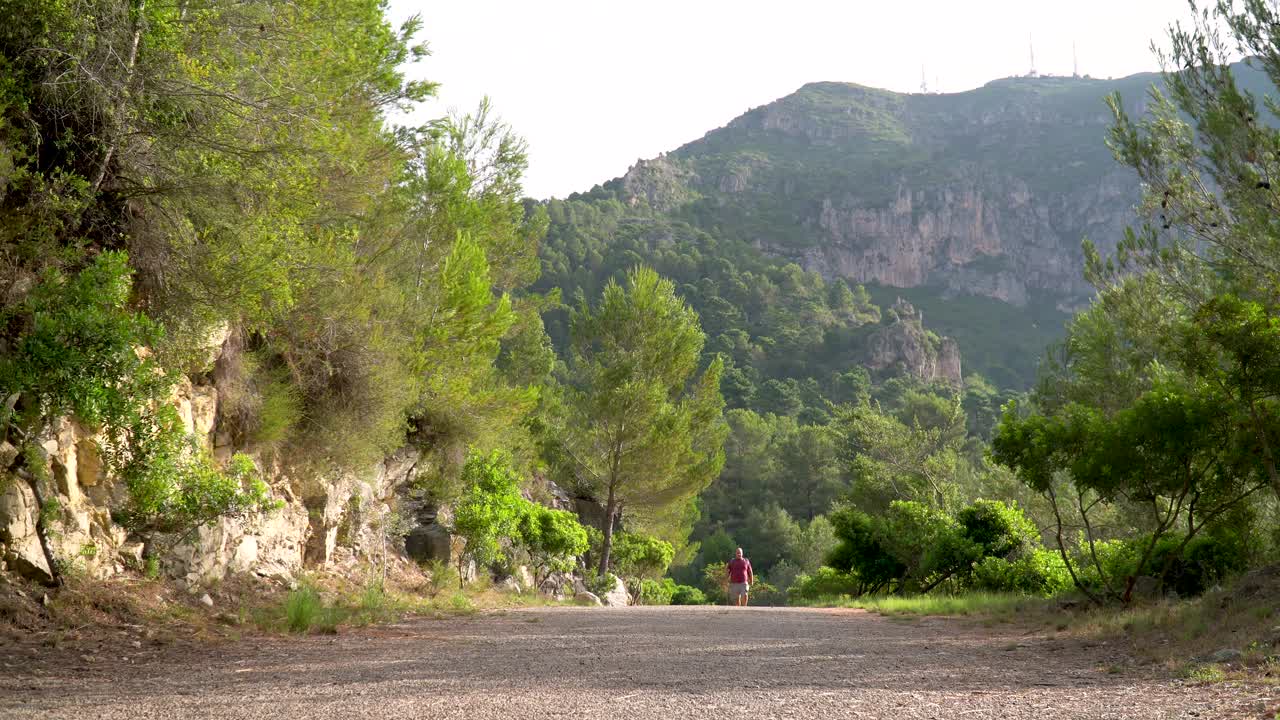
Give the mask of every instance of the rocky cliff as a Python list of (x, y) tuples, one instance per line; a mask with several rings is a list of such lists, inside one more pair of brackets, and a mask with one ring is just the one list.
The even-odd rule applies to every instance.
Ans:
[[(418, 468), (419, 453), (406, 448), (365, 469), (317, 475), (312, 472), (298, 472), (280, 460), (256, 459), (275, 497), (283, 503), (279, 509), (244, 519), (222, 519), (187, 536), (161, 539), (157, 570), (192, 587), (207, 585), (235, 573), (250, 573), (287, 580), (303, 568), (353, 564), (357, 559), (378, 557), (389, 548), (400, 550), (400, 537), (392, 527), (393, 509), (404, 516), (398, 523), (417, 533), (443, 535), (444, 543), (416, 549), (422, 557), (450, 558), (449, 535), (435, 524), (436, 511), (406, 494)], [(104, 471), (98, 452), (98, 438), (72, 419), (63, 418), (40, 439), (40, 449), (56, 495), (45, 502), (54, 558), (79, 572), (99, 578), (143, 567), (143, 544), (113, 521), (112, 510), (124, 505), (124, 484)], [(10, 570), (37, 580), (49, 580), (49, 568), (35, 532), (38, 507), (27, 483), (8, 472), (18, 455), (12, 445), (0, 442), (0, 571)], [(218, 457), (230, 455), (219, 429), (219, 389), (211, 384), (194, 384), (184, 378), (171, 398), (188, 432)]]
[(940, 336), (925, 329), (923, 314), (900, 298), (889, 311), (890, 323), (878, 329), (871, 335), (867, 344), (867, 356), (863, 364), (870, 370), (876, 372), (892, 371), (896, 374), (905, 374), (927, 383), (944, 383), (959, 388), (963, 383), (960, 348), (954, 339)]
[(748, 242), (828, 276), (898, 287), (934, 287), (945, 293), (987, 296), (1022, 306), (1040, 296), (1066, 307), (1081, 304), (1092, 293), (1082, 277), (1081, 240), (1087, 237), (1106, 250), (1137, 220), (1132, 209), (1138, 197), (1137, 178), (1116, 164), (1104, 143), (1110, 119), (1103, 97), (1118, 90), (1135, 113), (1155, 75), (1140, 75), (1113, 82), (1078, 78), (1011, 78), (955, 95), (905, 95), (843, 83), (813, 83), (774, 103), (751, 110), (725, 126), (662, 157), (638, 163), (624, 177), (607, 185), (633, 206), (639, 203)]

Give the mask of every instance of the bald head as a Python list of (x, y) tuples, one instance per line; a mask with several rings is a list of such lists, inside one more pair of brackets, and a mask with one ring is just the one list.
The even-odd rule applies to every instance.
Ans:
[(743, 557), (743, 551), (741, 547), (740, 547), (736, 549), (735, 553), (735, 557), (739, 559)]

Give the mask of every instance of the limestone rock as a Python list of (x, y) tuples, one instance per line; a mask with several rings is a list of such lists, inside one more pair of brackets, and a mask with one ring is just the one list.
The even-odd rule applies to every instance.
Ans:
[(583, 590), (576, 593), (575, 592), (574, 599), (579, 602), (587, 602), (593, 605), (600, 606), (603, 604), (600, 598), (591, 592)]
[(129, 542), (119, 546), (118, 555), (127, 566), (134, 569), (141, 569), (144, 564), (144, 544), (140, 542)]
[(621, 578), (615, 578), (615, 586), (601, 598), (604, 604), (608, 606), (615, 606), (624, 607), (630, 605), (630, 596)]
[(0, 475), (0, 549), (8, 566), (19, 574), (37, 582), (47, 583), (52, 581), (52, 574), (41, 548), (36, 530), (36, 518), (38, 511), (34, 496), (26, 483), (11, 475)]
[(527, 566), (521, 565), (516, 568), (513, 576), (522, 591), (529, 591), (535, 589), (535, 581), (533, 575)]
[(0, 441), (0, 471), (6, 470), (11, 466), (18, 456), (19, 452), (18, 448), (6, 441)]
[(205, 593), (199, 598), (199, 602), (203, 605), (211, 608), (214, 606), (214, 602), (209, 594)]
[(897, 318), (877, 329), (868, 340), (867, 367), (875, 372), (900, 368), (914, 377), (925, 382), (943, 381), (958, 387), (962, 384), (961, 362), (958, 344), (950, 338), (940, 338), (925, 329), (922, 315), (908, 302), (898, 299), (891, 310), (891, 316)]

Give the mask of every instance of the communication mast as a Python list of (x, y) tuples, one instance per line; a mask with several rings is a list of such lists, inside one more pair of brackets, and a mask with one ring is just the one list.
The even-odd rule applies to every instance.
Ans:
[(1078, 57), (1076, 43), (1077, 42), (1073, 41), (1073, 78), (1079, 79), (1080, 77), (1078, 65)]
[(926, 72), (925, 67), (926, 66), (922, 65), (921, 74), (921, 79), (920, 90), (922, 94), (926, 94), (929, 92), (926, 77)]
[(1038, 73), (1036, 69), (1034, 50), (1034, 45), (1032, 41), (1032, 37), (1029, 33), (1030, 63), (1030, 70), (1027, 77), (1033, 78), (1038, 77)]

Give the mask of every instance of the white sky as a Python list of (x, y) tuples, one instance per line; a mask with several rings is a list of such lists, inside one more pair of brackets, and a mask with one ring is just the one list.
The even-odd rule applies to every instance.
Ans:
[(419, 13), (433, 55), (411, 72), (442, 84), (440, 94), (413, 117), (414, 122), (473, 107), (488, 94), (497, 112), (530, 142), (530, 166), (524, 186), (529, 197), (562, 197), (620, 175), (639, 158), (649, 158), (693, 140), (751, 108), (778, 99), (810, 81), (845, 81), (906, 92), (918, 92), (923, 64), (929, 85), (951, 93), (1029, 70), (1029, 39), (1034, 43), (1036, 67), (1041, 73), (1071, 74), (1073, 41), (1078, 49), (1080, 73), (1102, 78), (1158, 69), (1149, 43), (1164, 40), (1169, 23), (1188, 16), (1187, 0), (771, 0), (648, 0), (390, 0), (392, 21)]

